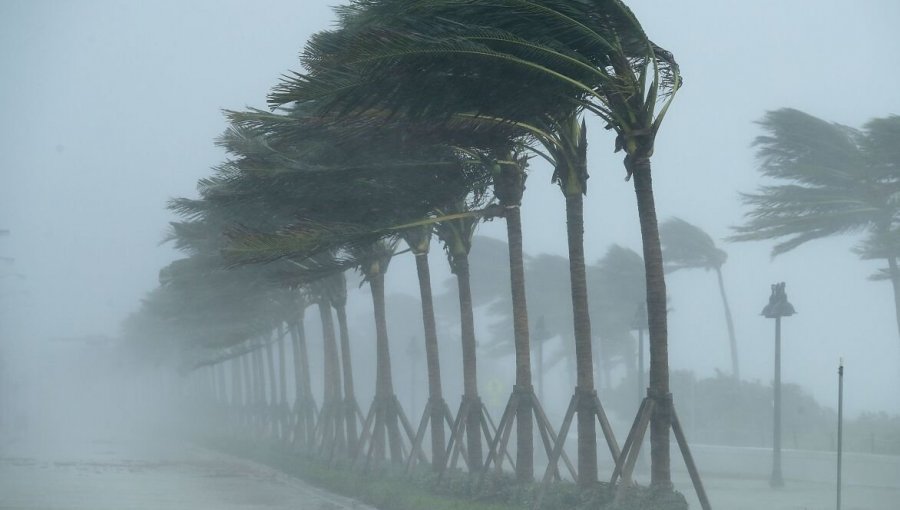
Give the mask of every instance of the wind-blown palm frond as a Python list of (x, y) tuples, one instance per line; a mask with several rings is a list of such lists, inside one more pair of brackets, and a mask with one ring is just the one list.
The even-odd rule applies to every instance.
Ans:
[(853, 250), (864, 259), (885, 259), (889, 266), (870, 277), (875, 280), (891, 280), (894, 292), (897, 327), (900, 334), (900, 270), (897, 259), (900, 254), (900, 244), (897, 240), (900, 222), (900, 117), (895, 115), (870, 121), (860, 130), (827, 122), (794, 109), (782, 109), (767, 113), (760, 123), (769, 134), (757, 138), (756, 142), (762, 175), (779, 180), (784, 184), (762, 186), (756, 193), (742, 195), (744, 202), (753, 208), (746, 214), (747, 222), (736, 228), (731, 240), (787, 239), (774, 245), (773, 256), (793, 249), (809, 241), (837, 234), (863, 232), (867, 237)]
[(698, 268), (709, 270), (721, 267), (727, 259), (727, 253), (717, 247), (714, 241), (706, 232), (682, 219), (678, 218), (671, 218), (660, 225), (660, 233), (665, 265), (667, 271)]
[(762, 175), (780, 180), (783, 184), (761, 186), (757, 193), (741, 194), (743, 202), (752, 208), (746, 215), (748, 222), (733, 229), (737, 233), (729, 239), (740, 241), (787, 238), (773, 247), (773, 256), (786, 252), (812, 240), (838, 234), (865, 231), (891, 220), (891, 196), (898, 188), (885, 185), (882, 166), (870, 164), (869, 150), (865, 149), (867, 134), (845, 126), (829, 123), (794, 109), (783, 109), (767, 113), (760, 123), (770, 134), (758, 137), (755, 143)]

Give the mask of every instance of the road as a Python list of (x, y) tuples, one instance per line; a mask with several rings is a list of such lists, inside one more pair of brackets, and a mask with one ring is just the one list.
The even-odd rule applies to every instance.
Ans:
[[(107, 431), (95, 431), (95, 437), (82, 433), (67, 434), (65, 440), (52, 435), (32, 434), (29, 439), (6, 440), (0, 447), (0, 510), (288, 510), (374, 510), (352, 500), (331, 494), (264, 466), (202, 448), (175, 438), (163, 439), (157, 434), (111, 434)], [(834, 483), (799, 476), (814, 471), (809, 464), (798, 461), (823, 455), (816, 453), (792, 453), (786, 456), (787, 486), (777, 490), (769, 489), (765, 475), (753, 468), (754, 460), (761, 464), (766, 455), (730, 452), (729, 457), (738, 458), (746, 473), (738, 473), (716, 463), (717, 448), (698, 447), (697, 451), (710, 500), (716, 510), (830, 510), (834, 508)], [(844, 510), (885, 510), (899, 508), (900, 487), (882, 482), (871, 473), (850, 474), (844, 493)], [(699, 508), (688, 478), (680, 468), (678, 456), (673, 456), (675, 486), (687, 496), (691, 508)], [(639, 469), (636, 478), (641, 484), (649, 481), (645, 469)], [(860, 459), (860, 466), (873, 465), (872, 460)], [(887, 469), (882, 466), (877, 469), (883, 474)]]
[[(771, 451), (767, 449), (693, 445), (692, 450), (702, 475), (704, 485), (714, 510), (834, 510), (836, 505), (835, 453), (795, 450), (784, 450), (784, 465), (785, 487), (772, 489), (768, 482), (771, 469)], [(842, 510), (894, 510), (900, 507), (900, 457), (849, 453), (845, 456)], [(672, 452), (673, 481), (676, 488), (683, 493), (692, 509), (701, 508), (678, 451)], [(645, 457), (635, 479), (644, 485), (650, 481)]]
[(98, 439), (52, 444), (39, 440), (8, 442), (0, 448), (0, 510), (243, 510), (255, 509), (278, 510), (373, 510), (367, 506), (320, 490), (261, 465), (213, 452), (185, 443), (119, 437), (114, 440)]

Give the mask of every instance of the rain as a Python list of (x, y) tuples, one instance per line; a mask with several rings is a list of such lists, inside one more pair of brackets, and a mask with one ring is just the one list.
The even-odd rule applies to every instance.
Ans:
[(0, 3), (0, 105), (6, 114), (0, 144), (0, 509), (608, 509), (889, 509), (900, 497), (900, 170), (900, 98), (897, 94), (900, 5), (892, 1), (653, 2), (646, 0), (303, 0), (157, 2), (8, 0)]

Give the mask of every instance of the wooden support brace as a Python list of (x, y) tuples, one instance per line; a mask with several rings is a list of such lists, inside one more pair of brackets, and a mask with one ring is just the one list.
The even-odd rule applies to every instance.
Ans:
[(465, 428), (465, 421), (464, 417), (468, 407), (468, 402), (465, 398), (461, 401), (459, 410), (451, 429), (451, 435), (447, 447), (447, 451), (451, 454), (445, 458), (445, 464), (439, 476), (439, 481), (442, 479), (443, 475), (448, 467), (455, 468), (459, 453), (459, 446), (462, 442), (462, 438), (461, 434)]
[(613, 461), (617, 462), (620, 455), (620, 450), (617, 441), (614, 436), (613, 432), (608, 420), (607, 416), (599, 399), (595, 392), (593, 399), (596, 415), (602, 430), (612, 457)]
[[(481, 477), (484, 478), (484, 474), (491, 468), (491, 462), (495, 462), (498, 473), (503, 470), (503, 454), (505, 453), (511, 465), (515, 465), (510, 457), (506, 447), (513, 422), (516, 410), (519, 406), (519, 395), (513, 392), (506, 403), (506, 409), (503, 410), (503, 416), (500, 417), (500, 426), (494, 430), (493, 440), (489, 439), (490, 449), (488, 452), (487, 460), (484, 464), (484, 471)], [(487, 414), (487, 410), (482, 403), (484, 413)]]
[(405, 469), (406, 473), (410, 473), (415, 464), (416, 459), (421, 447), (430, 418), (433, 404), (430, 398), (426, 405), (424, 411), (412, 443), (411, 454), (407, 460), (406, 468)]
[[(542, 434), (546, 434), (550, 438), (549, 446), (545, 440), (545, 449), (548, 459), (551, 458), (552, 452), (558, 440), (558, 438), (552, 427), (540, 402), (535, 398), (533, 402), (539, 430), (543, 430)], [(575, 469), (564, 448), (561, 451), (561, 457), (569, 472), (573, 480), (577, 480), (577, 474)], [(558, 467), (556, 469), (556, 477), (561, 478)]]
[(483, 479), (489, 469), (492, 462), (496, 462), (496, 469), (502, 470), (502, 456), (495, 458), (501, 437), (507, 428), (511, 427), (511, 412), (516, 406), (518, 400), (518, 396), (514, 391), (510, 396), (500, 420), (498, 428), (493, 441), (491, 441), (485, 464), (485, 469), (480, 478)]
[(645, 398), (641, 402), (623, 446), (618, 459), (616, 460), (616, 464), (612, 475), (610, 479), (610, 486), (614, 485), (621, 474), (625, 459), (625, 455), (627, 455), (634, 441), (637, 427), (638, 427), (646, 407), (649, 399)]
[(680, 449), (695, 490), (697, 494), (702, 510), (711, 510), (710, 504), (697, 468), (690, 450), (684, 433), (673, 405), (671, 411), (673, 433)]
[(541, 486), (535, 499), (534, 510), (539, 510), (549, 482), (554, 472), (558, 470), (558, 462), (561, 455), (566, 438), (573, 419), (578, 401), (578, 397), (579, 393), (576, 392), (571, 399), (560, 430), (559, 439), (556, 443), (541, 482)]

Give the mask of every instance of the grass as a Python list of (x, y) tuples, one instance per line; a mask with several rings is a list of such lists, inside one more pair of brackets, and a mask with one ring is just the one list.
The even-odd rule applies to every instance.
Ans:
[[(509, 474), (489, 474), (482, 483), (462, 471), (448, 472), (440, 482), (426, 465), (409, 475), (400, 467), (385, 466), (375, 470), (352, 469), (347, 460), (329, 463), (310, 455), (293, 453), (280, 444), (247, 442), (231, 439), (204, 440), (204, 445), (223, 452), (255, 461), (299, 478), (317, 487), (358, 500), (381, 510), (517, 510), (530, 509), (540, 485), (536, 483), (520, 484)], [(573, 483), (561, 482), (550, 485), (544, 496), (541, 510), (687, 510), (687, 504), (683, 496), (675, 491), (657, 491), (637, 486), (629, 490), (620, 501), (615, 502), (608, 483), (598, 482), (594, 488), (586, 490), (578, 489)]]

